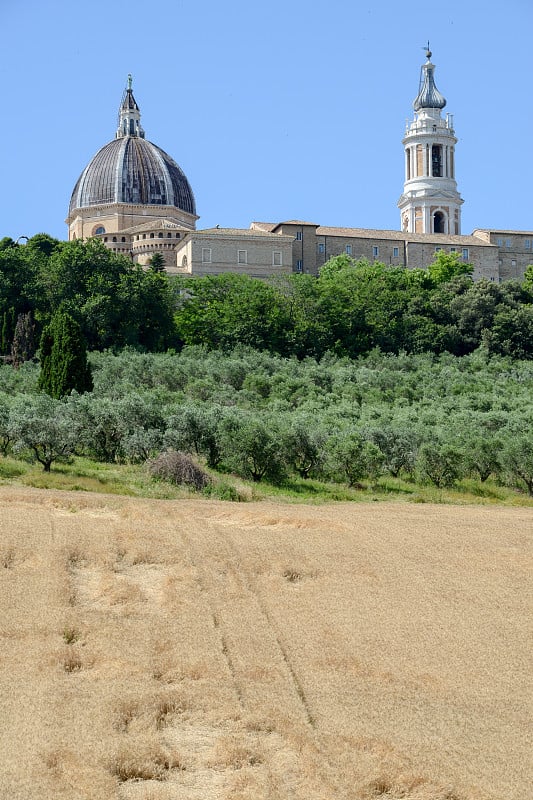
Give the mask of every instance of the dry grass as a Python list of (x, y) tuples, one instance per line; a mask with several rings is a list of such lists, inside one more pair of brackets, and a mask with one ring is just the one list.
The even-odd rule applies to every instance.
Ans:
[(0, 490), (0, 694), (3, 704), (0, 729), (0, 796), (16, 800), (287, 800), (526, 800), (531, 784), (527, 726), (532, 686), (529, 632), (532, 513), (531, 509), (401, 505), (278, 506), (272, 502), (243, 506), (200, 500), (156, 501), (4, 488)]

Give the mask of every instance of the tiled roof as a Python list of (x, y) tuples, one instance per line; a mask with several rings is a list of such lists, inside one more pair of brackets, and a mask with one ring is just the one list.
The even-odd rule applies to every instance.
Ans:
[(120, 231), (120, 233), (134, 233), (155, 230), (182, 230), (189, 231), (190, 229), (175, 221), (164, 218), (159, 218), (151, 221), (127, 228)]
[(522, 235), (526, 236), (533, 237), (533, 231), (515, 230), (500, 229), (490, 228), (491, 229), (483, 228), (476, 228), (472, 235), (475, 235), (475, 232), (478, 231), (484, 233), (492, 234), (515, 235)]
[(375, 239), (434, 244), (455, 244), (461, 246), (478, 246), (493, 247), (495, 246), (472, 235), (428, 234), (407, 233), (402, 231), (337, 227), (319, 226), (316, 231), (317, 236), (329, 236), (377, 240)]
[(276, 234), (260, 229), (246, 229), (230, 228), (214, 227), (216, 228), (205, 229), (189, 232), (192, 234), (210, 236), (227, 236), (243, 238), (269, 238), (277, 240), (286, 239), (292, 240), (294, 237), (292, 236)]

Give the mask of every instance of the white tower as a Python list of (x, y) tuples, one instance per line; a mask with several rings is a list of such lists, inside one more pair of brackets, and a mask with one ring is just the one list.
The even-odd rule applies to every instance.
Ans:
[(435, 86), (434, 77), (435, 66), (430, 61), (432, 54), (428, 47), (426, 53), (427, 61), (422, 67), (419, 92), (413, 103), (415, 114), (414, 120), (407, 124), (405, 137), (403, 143), (405, 150), (405, 176), (404, 191), (398, 202), (401, 218), (401, 230), (412, 233), (436, 233), (461, 234), (461, 206), (463, 201), (458, 192), (455, 177), (455, 146), (457, 142), (453, 128), (453, 118), (449, 113), (444, 120), (440, 114), (447, 102)]

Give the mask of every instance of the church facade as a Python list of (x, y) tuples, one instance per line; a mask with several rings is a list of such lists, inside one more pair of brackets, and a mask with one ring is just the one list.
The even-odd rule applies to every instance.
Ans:
[(122, 98), (115, 138), (101, 148), (83, 171), (72, 192), (68, 215), (69, 239), (95, 237), (102, 240), (106, 246), (144, 266), (148, 264), (155, 253), (160, 253), (169, 274), (194, 275), (216, 275), (225, 272), (243, 273), (258, 278), (295, 272), (317, 275), (321, 266), (331, 257), (342, 254), (409, 268), (424, 268), (433, 261), (438, 250), (454, 253), (474, 267), (474, 278), (496, 282), (523, 277), (526, 267), (533, 262), (533, 231), (475, 229), (470, 236), (461, 233), (461, 199), (455, 178), (455, 148), (457, 143), (451, 114), (441, 115), (447, 101), (435, 85), (435, 68), (428, 48), (422, 69), (419, 91), (413, 103), (414, 117), (407, 125), (404, 138), (405, 176), (403, 191), (399, 200), (400, 230), (329, 227), (306, 221), (252, 222), (248, 229), (220, 228), (197, 230), (196, 204), (192, 189), (183, 171), (169, 155), (145, 138), (140, 111), (132, 92), (131, 75)]

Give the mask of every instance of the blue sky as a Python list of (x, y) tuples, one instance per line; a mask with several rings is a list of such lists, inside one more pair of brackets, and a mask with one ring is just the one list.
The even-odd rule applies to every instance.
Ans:
[(300, 0), (275, 0), (269, 3), (162, 0), (155, 2), (111, 0), (79, 4), (57, 0), (0, 0), (0, 21), (3, 33), (0, 66), (2, 120), (0, 124), (0, 236), (29, 236), (42, 231), (66, 239), (65, 219), (72, 189), (80, 173), (99, 148), (114, 137), (118, 105), (130, 71), (147, 138), (166, 150), (186, 172), (196, 197), (200, 228), (216, 225), (246, 228), (252, 220), (304, 219), (325, 225), (399, 229), (397, 203), (404, 181), (403, 134), (417, 91), (424, 44), (430, 39), (437, 86), (447, 99), (446, 111), (454, 114), (457, 145), (456, 176), (463, 199), (463, 234), (479, 226), (533, 230), (533, 58), (533, 5), (530, 0), (509, 0), (504, 4), (465, 0), (436, 4), (334, 0), (321, 4)]

